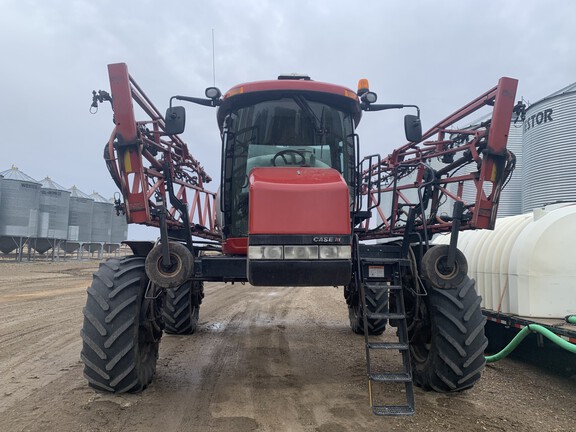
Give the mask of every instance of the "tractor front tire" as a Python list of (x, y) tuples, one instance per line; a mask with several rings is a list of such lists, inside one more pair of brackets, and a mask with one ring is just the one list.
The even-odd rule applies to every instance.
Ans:
[(161, 319), (162, 295), (156, 295), (150, 290), (146, 296), (150, 283), (145, 273), (145, 258), (132, 256), (121, 259), (112, 258), (100, 264), (98, 271), (94, 274), (92, 285), (88, 288), (86, 305), (83, 310), (84, 320), (81, 335), (83, 341), (81, 357), (84, 363), (84, 375), (90, 386), (100, 390), (117, 393), (135, 393), (143, 390), (150, 384), (155, 373), (163, 324)]
[(475, 281), (467, 276), (460, 285), (451, 289), (439, 289), (428, 286), (428, 295), (421, 298), (420, 313), (417, 320), (409, 323), (409, 330), (413, 377), (414, 383), (426, 390), (432, 390), (445, 393), (464, 390), (473, 386), (480, 378), (485, 365), (484, 351), (488, 343), (484, 333), (485, 318), (480, 311), (481, 297), (475, 292)]
[(203, 291), (203, 282), (197, 281), (188, 281), (179, 287), (167, 290), (162, 314), (165, 325), (165, 332), (171, 334), (182, 335), (194, 333), (197, 327), (199, 316), (200, 305), (204, 296)]

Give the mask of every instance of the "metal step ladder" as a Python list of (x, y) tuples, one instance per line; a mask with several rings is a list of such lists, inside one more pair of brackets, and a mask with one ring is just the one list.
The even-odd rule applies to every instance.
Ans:
[[(415, 415), (415, 407), (408, 334), (403, 292), (401, 281), (402, 270), (401, 266), (407, 260), (390, 258), (386, 259), (366, 258), (362, 260), (361, 269), (377, 269), (373, 272), (361, 270), (360, 296), (362, 303), (366, 358), (370, 405), (374, 414), (396, 416)], [(374, 392), (374, 385), (383, 385), (387, 383), (404, 384), (405, 394), (405, 403), (400, 404), (386, 404), (375, 401)], [(368, 319), (388, 319), (388, 329), (390, 329), (390, 320), (395, 321), (397, 342), (388, 342), (382, 341), (382, 337), (368, 335)], [(394, 312), (372, 313), (367, 309), (366, 291), (376, 292), (381, 291), (395, 301), (391, 308)], [(394, 357), (393, 355), (385, 356), (385, 352), (399, 351), (401, 359), (401, 370), (393, 372), (382, 371), (382, 366), (373, 364), (373, 356), (380, 351), (383, 355), (379, 357)], [(396, 354), (396, 363), (399, 359)]]

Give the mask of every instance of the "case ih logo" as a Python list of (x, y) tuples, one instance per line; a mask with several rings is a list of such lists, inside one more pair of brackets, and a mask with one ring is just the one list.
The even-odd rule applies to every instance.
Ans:
[(343, 242), (341, 237), (331, 236), (325, 236), (319, 237), (313, 237), (313, 239), (312, 239), (314, 243), (339, 243)]
[(551, 122), (553, 121), (552, 114), (554, 110), (550, 108), (543, 111), (541, 111), (531, 116), (524, 121), (524, 132), (525, 132), (543, 123)]

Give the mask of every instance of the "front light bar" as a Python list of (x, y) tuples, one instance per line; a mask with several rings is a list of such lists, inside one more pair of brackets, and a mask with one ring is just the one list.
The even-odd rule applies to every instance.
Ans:
[(248, 251), (248, 258), (252, 260), (308, 260), (327, 259), (325, 260), (351, 259), (351, 246), (347, 245), (343, 246), (339, 245), (289, 245), (285, 246), (267, 245), (265, 246), (249, 246)]

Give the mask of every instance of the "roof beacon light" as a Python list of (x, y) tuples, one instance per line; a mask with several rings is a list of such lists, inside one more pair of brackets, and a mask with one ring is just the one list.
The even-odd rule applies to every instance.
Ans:
[(358, 96), (361, 96), (369, 91), (369, 83), (367, 79), (360, 79), (358, 82), (358, 90), (357, 92)]

